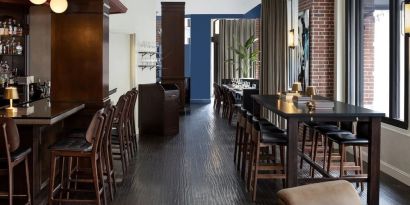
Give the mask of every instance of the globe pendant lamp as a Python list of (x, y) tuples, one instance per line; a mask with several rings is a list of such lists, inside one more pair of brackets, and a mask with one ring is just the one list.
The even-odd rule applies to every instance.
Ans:
[(39, 5), (43, 4), (48, 0), (30, 0), (30, 2), (32, 2), (34, 4)]
[(67, 0), (51, 0), (50, 3), (50, 7), (53, 12), (58, 13), (62, 13), (67, 10), (68, 4)]

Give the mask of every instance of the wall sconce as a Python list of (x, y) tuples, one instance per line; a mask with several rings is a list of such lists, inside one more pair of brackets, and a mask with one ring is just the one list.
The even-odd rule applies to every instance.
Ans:
[(404, 3), (404, 33), (406, 34), (410, 34), (410, 0), (405, 0)]
[(295, 48), (295, 34), (294, 29), (292, 29), (289, 31), (288, 38), (288, 46), (291, 48)]
[[(50, 2), (49, 4), (52, 11), (56, 13), (63, 13), (68, 8), (68, 4), (67, 0), (50, 0)], [(34, 4), (39, 5), (43, 4), (47, 2), (47, 0), (29, 0)]]

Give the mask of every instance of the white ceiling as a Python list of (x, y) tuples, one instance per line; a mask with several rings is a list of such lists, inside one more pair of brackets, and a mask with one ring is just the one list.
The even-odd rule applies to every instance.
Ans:
[(185, 13), (188, 14), (243, 14), (247, 12), (256, 6), (261, 3), (261, 0), (187, 0), (183, 1), (183, 0), (179, 1), (173, 0), (157, 0), (157, 15), (161, 15), (161, 2), (185, 2)]

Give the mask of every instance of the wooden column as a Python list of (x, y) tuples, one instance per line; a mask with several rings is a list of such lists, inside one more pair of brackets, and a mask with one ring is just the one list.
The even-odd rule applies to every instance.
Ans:
[(108, 59), (109, 23), (109, 11), (108, 0), (70, 0), (68, 9), (64, 14), (52, 14), (52, 33), (51, 78), (52, 84), (51, 97), (52, 101), (77, 102), (85, 103), (87, 105), (102, 105), (108, 98), (109, 87), (108, 70)]
[(183, 108), (185, 104), (185, 76), (184, 67), (185, 69), (184, 60), (184, 50), (185, 46), (184, 44), (185, 28), (184, 24), (185, 14), (185, 2), (161, 2), (162, 8), (161, 26), (162, 26), (161, 40), (162, 50), (162, 83), (174, 83), (178, 85), (180, 92), (180, 97), (181, 107)]

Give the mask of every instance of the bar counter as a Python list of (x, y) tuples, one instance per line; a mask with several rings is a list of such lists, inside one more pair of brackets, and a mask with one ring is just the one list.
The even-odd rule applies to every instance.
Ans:
[[(17, 106), (17, 114), (13, 117), (18, 127), (21, 142), (20, 146), (32, 148), (32, 152), (29, 157), (30, 181), (32, 197), (32, 204), (38, 204), (40, 191), (48, 185), (50, 159), (48, 147), (64, 135), (67, 125), (63, 122), (68, 118), (84, 108), (86, 105), (79, 103), (72, 103), (50, 102), (49, 98), (45, 98), (40, 100), (28, 103), (24, 103)], [(25, 181), (24, 177), (15, 178), (16, 191), (18, 192), (25, 193), (24, 183), (19, 183)], [(24, 176), (24, 169), (19, 169), (16, 176)], [(3, 106), (2, 108), (1, 106), (0, 115), (7, 116)]]

